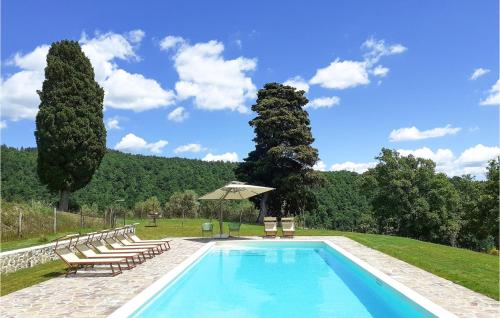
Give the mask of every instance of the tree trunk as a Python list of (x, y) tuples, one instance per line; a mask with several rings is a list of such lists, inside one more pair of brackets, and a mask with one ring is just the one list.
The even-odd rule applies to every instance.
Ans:
[(62, 211), (68, 211), (69, 202), (69, 198), (70, 192), (66, 190), (62, 190), (60, 191), (59, 210)]
[(267, 216), (268, 209), (267, 202), (269, 193), (264, 193), (262, 198), (260, 201), (260, 210), (259, 215), (257, 221), (258, 223), (262, 224), (264, 220), (264, 217)]

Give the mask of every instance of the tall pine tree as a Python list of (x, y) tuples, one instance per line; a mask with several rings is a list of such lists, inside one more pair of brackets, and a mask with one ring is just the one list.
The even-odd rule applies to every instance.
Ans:
[(106, 132), (103, 120), (103, 105), (104, 91), (94, 79), (94, 72), (90, 62), (83, 52), (78, 42), (65, 40), (52, 44), (47, 56), (47, 63), (42, 91), (38, 91), (41, 101), (36, 119), (36, 128), (35, 135), (38, 149), (37, 172), (42, 183), (46, 184), (49, 190), (60, 193), (59, 209), (67, 212), (70, 193), (82, 188), (88, 184), (99, 165), (106, 151)]
[(314, 208), (316, 203), (312, 188), (322, 182), (322, 177), (311, 168), (318, 160), (318, 151), (310, 145), (315, 141), (312, 135), (308, 113), (302, 108), (309, 102), (302, 91), (298, 91), (293, 87), (275, 83), (268, 83), (258, 93), (257, 103), (251, 107), (258, 115), (249, 123), (255, 130), (255, 148), (239, 166), (236, 172), (239, 178), (250, 183), (273, 187), (277, 189), (260, 197), (260, 222), (266, 214), (278, 215), (295, 215)]

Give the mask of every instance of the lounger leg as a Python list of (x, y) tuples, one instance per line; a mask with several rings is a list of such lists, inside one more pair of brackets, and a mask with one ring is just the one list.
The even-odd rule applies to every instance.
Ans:
[(112, 276), (115, 276), (115, 271), (113, 266), (114, 265), (110, 263), (110, 267), (112, 272)]

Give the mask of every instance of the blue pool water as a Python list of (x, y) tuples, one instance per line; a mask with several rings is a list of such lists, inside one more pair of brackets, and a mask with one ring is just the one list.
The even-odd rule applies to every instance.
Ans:
[(137, 311), (131, 317), (173, 317), (177, 318), (192, 317), (236, 317), (241, 318), (260, 317), (346, 317), (350, 318), (377, 317), (435, 317), (377, 279), (326, 244), (319, 242), (260, 242), (258, 243), (240, 243), (229, 248), (215, 246), (182, 274)]

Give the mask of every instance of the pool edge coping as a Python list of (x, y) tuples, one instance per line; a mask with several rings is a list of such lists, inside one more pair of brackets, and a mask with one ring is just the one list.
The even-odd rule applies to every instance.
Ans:
[(143, 305), (145, 304), (166, 286), (180, 275), (190, 266), (203, 256), (206, 252), (214, 246), (218, 242), (210, 242), (189, 256), (189, 257), (162, 276), (155, 282), (147, 287), (123, 305), (106, 317), (111, 318), (119, 318), (128, 317), (134, 313)]
[[(334, 243), (325, 239), (314, 239), (310, 240), (304, 239), (281, 239), (278, 242), (316, 242), (323, 243), (332, 248), (377, 279), (381, 280), (385, 284), (399, 293), (425, 310), (439, 318), (457, 318), (459, 317), (447, 310), (386, 274)], [(189, 256), (189, 257), (162, 276), (158, 280), (147, 287), (109, 315), (108, 318), (118, 318), (129, 317), (137, 311), (140, 307), (144, 305), (170, 283), (178, 277), (189, 267), (203, 256), (209, 249), (218, 244), (223, 245), (229, 243), (243, 243), (239, 240), (226, 240), (224, 241), (213, 241), (208, 243)], [(273, 239), (262, 239), (257, 242), (277, 242)]]

